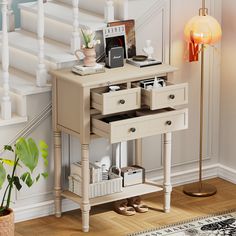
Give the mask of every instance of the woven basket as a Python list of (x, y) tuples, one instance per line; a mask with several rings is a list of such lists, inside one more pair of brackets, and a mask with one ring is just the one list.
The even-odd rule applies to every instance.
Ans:
[(0, 236), (14, 236), (14, 214), (12, 209), (9, 209), (9, 214), (0, 217)]

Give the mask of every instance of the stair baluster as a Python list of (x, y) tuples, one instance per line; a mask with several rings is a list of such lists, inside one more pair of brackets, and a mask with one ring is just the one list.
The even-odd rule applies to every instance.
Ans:
[(7, 8), (8, 4), (8, 0), (2, 0), (2, 71), (3, 87), (4, 93), (3, 91), (3, 96), (1, 102), (1, 115), (2, 119), (6, 120), (10, 120), (12, 115), (11, 108), (11, 101), (9, 93), (9, 50), (8, 37), (7, 14), (8, 10)]
[(114, 11), (113, 0), (107, 0), (106, 3), (104, 13), (105, 22), (113, 22), (114, 20)]
[(124, 20), (128, 20), (129, 18), (128, 14), (129, 16), (129, 11), (128, 0), (122, 0), (121, 5), (121, 19)]
[(73, 5), (73, 30), (71, 40), (71, 53), (74, 54), (74, 52), (78, 49), (80, 49), (81, 45), (80, 41), (79, 24), (79, 0), (74, 0), (72, 1)]
[(8, 32), (11, 32), (15, 30), (15, 18), (14, 11), (12, 9), (12, 0), (8, 0), (8, 4), (7, 8), (8, 6), (7, 10), (8, 8), (7, 16)]
[(47, 82), (48, 75), (45, 63), (44, 46), (44, 1), (42, 0), (38, 0), (38, 10), (37, 25), (38, 43), (39, 47), (38, 58), (38, 66), (36, 74), (36, 85), (40, 87), (46, 86)]

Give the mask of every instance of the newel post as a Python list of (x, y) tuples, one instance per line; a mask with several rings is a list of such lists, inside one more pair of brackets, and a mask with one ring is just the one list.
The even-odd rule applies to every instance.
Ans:
[(44, 0), (38, 0), (38, 8), (37, 27), (38, 45), (39, 49), (38, 56), (38, 65), (36, 73), (36, 85), (40, 87), (44, 86), (48, 83), (47, 82), (48, 75), (45, 63), (44, 46)]
[(105, 22), (113, 22), (114, 20), (114, 5), (113, 0), (106, 0), (106, 6), (105, 4), (104, 14)]
[(2, 0), (2, 69), (3, 89), (3, 96), (1, 100), (1, 118), (5, 120), (10, 120), (12, 115), (11, 108), (11, 101), (9, 91), (9, 53), (8, 34), (7, 16), (8, 10), (8, 1), (6, 0)]
[(78, 49), (80, 49), (81, 45), (80, 41), (79, 24), (79, 0), (74, 0), (72, 1), (73, 5), (73, 30), (71, 38), (71, 53), (74, 54), (74, 52)]

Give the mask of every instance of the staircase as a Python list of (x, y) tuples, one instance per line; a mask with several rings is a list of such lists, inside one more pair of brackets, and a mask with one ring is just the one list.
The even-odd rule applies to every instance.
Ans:
[[(39, 0), (32, 2), (19, 4), (21, 23), (21, 29), (14, 29), (14, 15), (11, 9), (11, 0), (2, 0), (2, 31), (0, 35), (0, 53), (2, 56), (0, 59), (1, 63), (0, 78), (0, 98), (1, 102), (0, 111), (0, 130), (16, 130), (10, 133), (18, 132), (29, 123), (33, 116), (38, 114), (31, 114), (30, 108), (28, 104), (33, 98), (35, 106), (42, 101), (42, 96), (51, 96), (51, 89), (50, 78), (47, 71), (53, 69), (57, 69), (71, 67), (77, 60), (73, 52), (80, 47), (80, 28), (89, 28), (93, 30), (102, 30), (106, 25), (106, 21), (114, 21), (114, 7), (117, 1), (107, 0), (100, 1), (105, 5), (99, 4), (99, 10), (95, 13), (96, 7), (94, 11), (88, 10), (91, 8), (88, 4), (94, 0)], [(5, 137), (4, 143), (8, 142)], [(48, 106), (47, 102), (44, 107)], [(123, 0), (119, 2), (127, 2)]]

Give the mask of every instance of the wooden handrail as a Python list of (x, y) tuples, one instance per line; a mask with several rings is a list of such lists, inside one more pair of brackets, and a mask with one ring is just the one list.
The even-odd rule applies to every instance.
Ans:
[(3, 87), (4, 93), (3, 91), (3, 96), (1, 100), (1, 115), (2, 119), (6, 120), (10, 120), (12, 116), (11, 107), (11, 101), (9, 91), (9, 51), (8, 34), (7, 17), (8, 5), (8, 1), (6, 0), (2, 0), (2, 71)]

